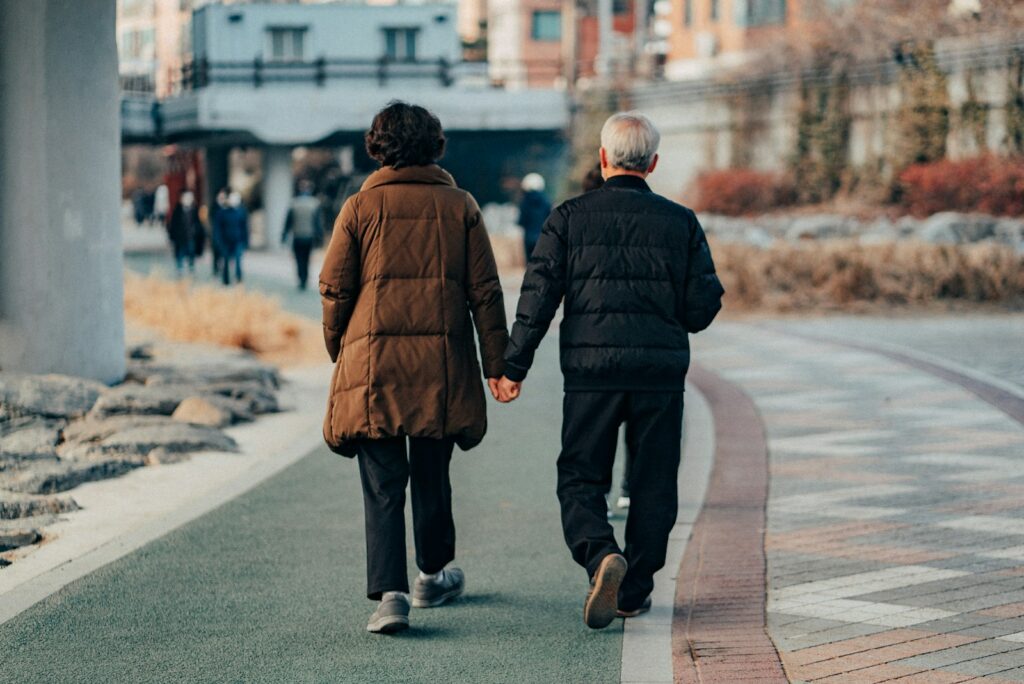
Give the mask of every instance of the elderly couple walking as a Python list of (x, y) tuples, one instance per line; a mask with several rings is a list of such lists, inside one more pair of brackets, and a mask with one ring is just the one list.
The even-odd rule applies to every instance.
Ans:
[[(408, 628), (410, 607), (438, 607), (463, 593), (464, 573), (454, 566), (455, 539), (449, 466), (455, 444), (465, 451), (481, 443), (487, 426), (483, 376), (498, 402), (517, 399), (537, 348), (564, 299), (564, 314), (560, 330), (561, 362), (565, 383), (562, 447), (557, 463), (557, 490), (565, 539), (573, 556), (591, 578), (582, 616), (590, 628), (604, 628), (617, 616), (632, 617), (649, 609), (654, 573), (664, 565), (668, 538), (676, 518), (684, 381), (689, 363), (688, 335), (706, 328), (719, 310), (722, 291), (702, 229), (692, 211), (651, 192), (644, 179), (656, 167), (659, 133), (648, 119), (637, 113), (620, 113), (608, 119), (601, 134), (602, 187), (561, 204), (550, 213), (528, 265), (510, 338), (500, 282), (479, 206), (437, 163), (446, 142), (438, 118), (421, 107), (394, 102), (377, 114), (366, 136), (366, 150), (381, 166), (345, 204), (337, 219), (320, 278), (325, 342), (335, 364), (324, 428), (325, 439), (334, 452), (357, 457), (364, 496), (369, 599), (381, 601), (366, 626), (369, 632), (390, 633)], [(606, 516), (619, 427), (626, 425), (631, 501), (622, 549)], [(406, 562), (405, 493), (409, 484), (418, 574), (410, 598)], [(477, 358), (473, 327), (479, 342), (482, 367)]]

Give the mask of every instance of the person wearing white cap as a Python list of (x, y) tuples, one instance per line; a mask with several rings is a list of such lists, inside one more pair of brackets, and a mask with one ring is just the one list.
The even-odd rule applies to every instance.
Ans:
[(519, 216), (517, 222), (524, 232), (524, 244), (526, 260), (528, 262), (540, 236), (543, 225), (551, 211), (551, 204), (544, 193), (545, 183), (544, 177), (537, 173), (529, 173), (521, 180), (521, 186), (523, 193), (519, 206)]

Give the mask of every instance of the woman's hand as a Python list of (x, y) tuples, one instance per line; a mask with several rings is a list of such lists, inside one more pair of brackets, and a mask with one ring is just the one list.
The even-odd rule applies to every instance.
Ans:
[(493, 378), (488, 378), (488, 385), (494, 398), (501, 403), (508, 403), (518, 398), (520, 394), (522, 383), (512, 381), (503, 376), (501, 379)]

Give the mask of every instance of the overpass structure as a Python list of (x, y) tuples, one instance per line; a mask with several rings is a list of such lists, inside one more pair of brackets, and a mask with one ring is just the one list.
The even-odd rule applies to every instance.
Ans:
[(461, 63), (453, 5), (444, 2), (415, 5), (207, 5), (193, 14), (193, 51), (198, 57), (183, 68), (176, 94), (160, 101), (144, 96), (125, 95), (121, 102), (122, 139), (126, 142), (163, 142), (203, 148), (207, 164), (205, 197), (227, 183), (227, 153), (233, 146), (257, 147), (262, 151), (264, 219), (271, 244), (280, 232), (292, 190), (291, 152), (296, 145), (351, 146), (360, 171), (373, 167), (362, 150), (362, 136), (377, 111), (392, 100), (399, 99), (423, 105), (438, 115), (449, 139), (444, 164), (462, 185), (483, 201), (501, 196), (501, 178), (537, 170), (550, 176), (560, 172), (565, 128), (569, 119), (569, 100), (564, 90), (510, 90), (489, 86), (485, 63)]

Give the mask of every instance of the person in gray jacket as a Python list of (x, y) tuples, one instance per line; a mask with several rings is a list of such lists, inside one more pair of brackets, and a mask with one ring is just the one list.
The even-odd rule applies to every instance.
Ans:
[(308, 181), (300, 181), (298, 195), (293, 198), (288, 211), (282, 236), (282, 243), (286, 243), (290, 235), (292, 239), (292, 248), (296, 263), (300, 290), (306, 290), (309, 270), (310, 255), (321, 234), (320, 203), (313, 195), (313, 185)]

